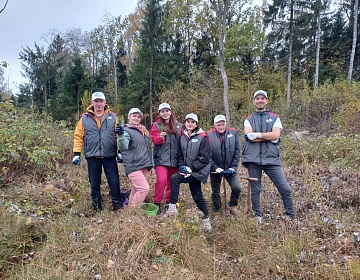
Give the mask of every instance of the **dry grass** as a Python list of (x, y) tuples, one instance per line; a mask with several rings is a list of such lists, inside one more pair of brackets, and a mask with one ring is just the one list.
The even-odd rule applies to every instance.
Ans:
[[(63, 172), (46, 182), (29, 184), (25, 178), (21, 186), (1, 190), (1, 222), (3, 226), (0, 232), (1, 244), (1, 279), (101, 279), (123, 279), (350, 279), (359, 279), (360, 274), (359, 199), (359, 174), (334, 173), (324, 167), (310, 170), (298, 168), (284, 169), (292, 186), (298, 218), (293, 224), (287, 224), (280, 219), (283, 209), (280, 197), (271, 182), (265, 177), (262, 204), (265, 214), (264, 223), (260, 226), (255, 225), (252, 217), (246, 214), (246, 187), (244, 186), (240, 203), (241, 217), (234, 217), (211, 213), (213, 232), (204, 235), (198, 228), (200, 217), (186, 185), (182, 189), (180, 195), (180, 213), (178, 217), (164, 220), (158, 217), (149, 217), (136, 210), (122, 210), (114, 213), (107, 210), (96, 216), (92, 216), (85, 162), (80, 168), (67, 165), (62, 168)], [(110, 208), (108, 189), (104, 181), (103, 193), (105, 198), (104, 205)], [(204, 192), (210, 208), (210, 187), (205, 185)], [(122, 177), (122, 188), (127, 188), (129, 183), (126, 178)], [(154, 174), (151, 178), (152, 186), (155, 179)]]

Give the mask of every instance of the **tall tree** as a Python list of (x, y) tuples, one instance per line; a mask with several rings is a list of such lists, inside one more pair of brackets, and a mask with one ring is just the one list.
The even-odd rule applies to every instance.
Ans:
[(223, 97), (225, 114), (228, 121), (230, 124), (230, 112), (228, 100), (228, 92), (229, 88), (228, 83), (228, 79), (225, 67), (224, 41), (227, 28), (227, 15), (229, 11), (230, 5), (230, 0), (209, 0), (215, 12), (218, 27), (219, 45), (219, 55), (220, 69), (223, 81)]
[(83, 62), (79, 55), (72, 60), (72, 61), (61, 82), (60, 88), (56, 97), (50, 101), (50, 105), (52, 110), (52, 114), (55, 120), (66, 120), (69, 124), (73, 124), (78, 118), (81, 112), (80, 108), (89, 105), (87, 104), (80, 104), (83, 97), (85, 90), (89, 89), (90, 85), (90, 82), (86, 74), (86, 70)]
[(350, 60), (349, 65), (349, 69), (347, 78), (348, 82), (351, 82), (352, 78), (354, 62), (356, 46), (357, 38), (358, 15), (359, 13), (359, 0), (355, 0), (355, 5), (353, 15), (354, 18), (353, 23), (353, 36), (351, 52)]
[(129, 79), (129, 94), (126, 98), (125, 102), (143, 106), (149, 110), (150, 120), (152, 123), (153, 119), (153, 102), (158, 98), (157, 95), (160, 91), (162, 87), (166, 86), (168, 79), (167, 67), (168, 58), (164, 52), (165, 32), (163, 25), (163, 7), (160, 0), (147, 0), (145, 3), (144, 17), (140, 32), (139, 49), (137, 58), (133, 64)]
[[(225, 44), (226, 49), (225, 52), (227, 59), (227, 65), (229, 65), (230, 72), (239, 72), (238, 77), (240, 76), (242, 80), (246, 81), (248, 90), (248, 94), (255, 89), (251, 86), (256, 86), (259, 78), (261, 65), (260, 64), (263, 56), (266, 40), (265, 29), (262, 22), (263, 18), (259, 6), (251, 11), (248, 20), (241, 23), (237, 23), (228, 29), (226, 36), (227, 38)], [(258, 79), (255, 83), (254, 79)]]

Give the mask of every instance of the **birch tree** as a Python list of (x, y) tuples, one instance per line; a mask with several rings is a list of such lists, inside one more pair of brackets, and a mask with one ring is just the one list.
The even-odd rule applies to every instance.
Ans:
[(354, 62), (356, 46), (357, 38), (357, 27), (359, 8), (358, 10), (359, 4), (359, 0), (355, 0), (354, 16), (353, 29), (353, 36), (351, 52), (349, 67), (348, 75), (347, 78), (348, 82), (351, 82)]

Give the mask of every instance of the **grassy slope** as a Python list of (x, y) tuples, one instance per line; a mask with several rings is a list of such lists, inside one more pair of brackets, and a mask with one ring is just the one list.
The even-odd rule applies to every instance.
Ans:
[[(255, 225), (251, 216), (246, 214), (246, 187), (244, 186), (240, 203), (241, 217), (236, 217), (212, 214), (213, 233), (205, 234), (198, 231), (199, 214), (185, 184), (180, 193), (180, 216), (166, 220), (156, 217), (148, 217), (141, 212), (128, 209), (114, 213), (107, 210), (96, 216), (90, 215), (90, 201), (85, 162), (79, 168), (69, 164), (62, 167), (62, 173), (40, 183), (25, 178), (15, 186), (1, 190), (0, 221), (3, 226), (0, 231), (0, 278), (7, 279), (94, 279), (98, 274), (104, 279), (360, 279), (359, 202), (359, 174), (333, 173), (325, 167), (307, 169), (286, 167), (285, 172), (294, 191), (294, 197), (298, 218), (294, 224), (288, 225), (278, 218), (282, 214), (283, 208), (280, 197), (271, 182), (265, 177), (262, 203), (265, 214), (265, 222), (260, 226)], [(105, 181), (103, 191), (106, 206), (111, 207)], [(203, 188), (210, 207), (211, 196), (209, 184)], [(122, 188), (128, 188), (129, 182), (122, 176)], [(150, 180), (153, 187), (155, 178), (154, 174)], [(242, 167), (240, 173), (246, 172)]]

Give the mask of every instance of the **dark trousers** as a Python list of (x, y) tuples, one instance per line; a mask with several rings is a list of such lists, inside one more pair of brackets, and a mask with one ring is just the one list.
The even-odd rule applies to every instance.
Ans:
[(118, 210), (122, 205), (122, 199), (120, 191), (120, 184), (118, 170), (117, 162), (115, 157), (99, 158), (91, 157), (87, 158), (88, 168), (88, 174), (91, 187), (91, 195), (93, 207), (95, 211), (102, 210), (102, 199), (100, 187), (101, 181), (102, 168), (103, 168), (108, 182), (111, 194), (112, 204), (112, 210)]
[(223, 177), (223, 175), (225, 179), (228, 183), (231, 189), (231, 191), (230, 200), (228, 204), (230, 207), (233, 206), (237, 206), (240, 195), (241, 190), (240, 181), (237, 173), (227, 175), (215, 174), (211, 173), (210, 175), (212, 192), (212, 198), (213, 210), (215, 211), (219, 211), (221, 207), (221, 199), (220, 195), (221, 189), (221, 181)]
[(250, 177), (258, 178), (258, 181), (251, 181), (251, 194), (252, 208), (256, 216), (262, 216), (260, 202), (261, 185), (262, 171), (265, 172), (276, 187), (281, 195), (283, 203), (285, 210), (285, 214), (291, 217), (295, 217), (295, 212), (293, 202), (292, 194), (292, 190), (289, 185), (286, 179), (280, 166), (270, 165), (260, 165), (247, 163), (248, 173)]
[(178, 173), (177, 173), (173, 175), (172, 176), (170, 181), (171, 183), (171, 190), (170, 203), (175, 204), (178, 202), (179, 193), (180, 189), (180, 184), (183, 183), (188, 183), (194, 201), (199, 209), (199, 210), (203, 212), (204, 218), (208, 218), (209, 216), (208, 210), (201, 188), (201, 182), (197, 180), (192, 176), (190, 176), (186, 178)]

